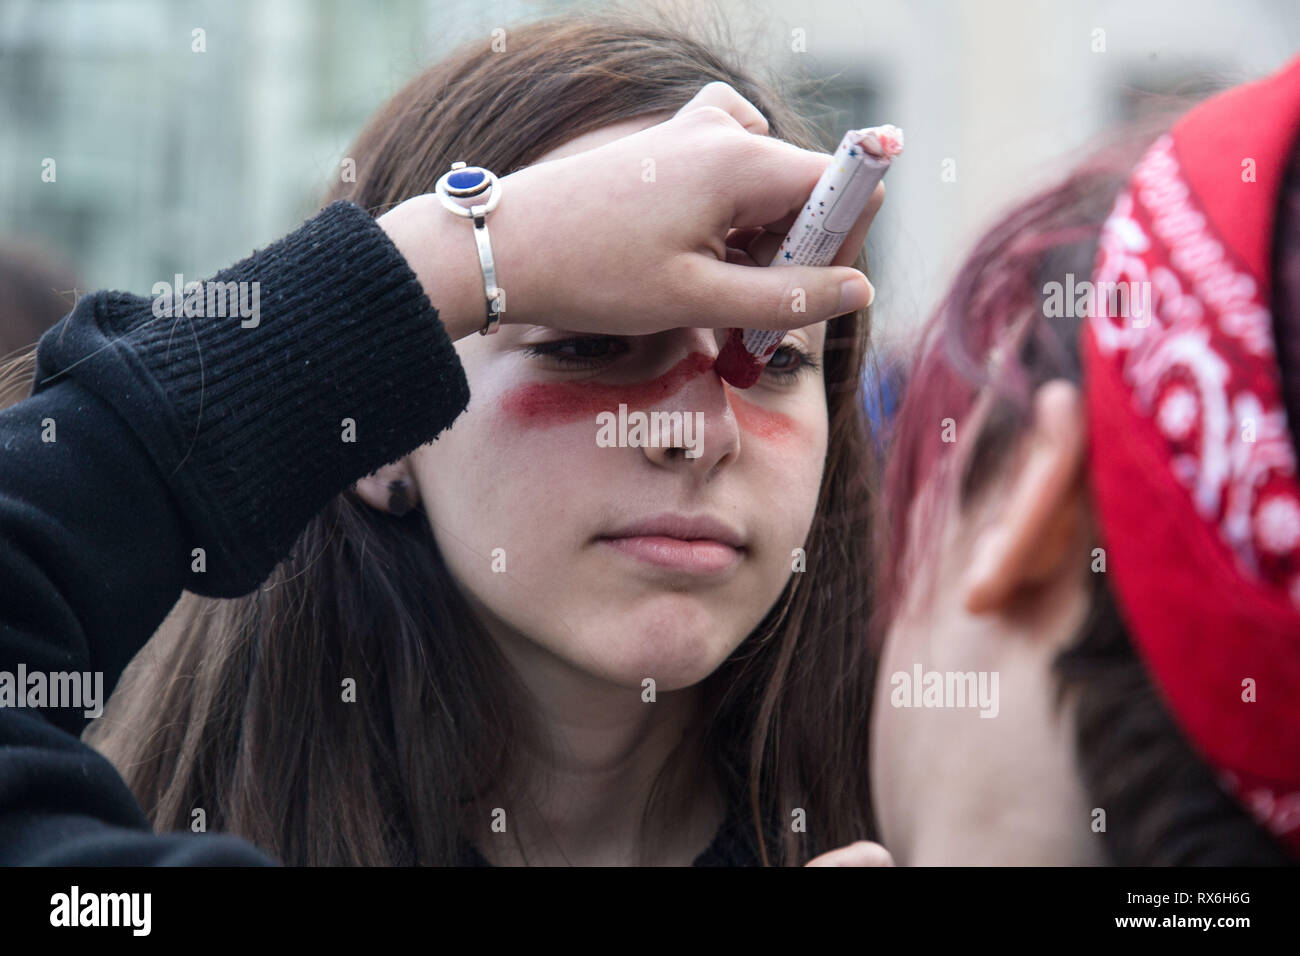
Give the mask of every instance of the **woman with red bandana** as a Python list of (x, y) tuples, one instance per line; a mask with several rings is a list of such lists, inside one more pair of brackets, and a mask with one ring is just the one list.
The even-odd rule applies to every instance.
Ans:
[[(897, 422), (883, 505), (880, 654), (872, 721), (872, 789), (883, 841), (900, 864), (969, 863), (1268, 864), (1294, 862), (1300, 851), (1300, 306), (1300, 72), (1299, 60), (1263, 81), (1227, 91), (1192, 110), (1162, 136), (1108, 150), (1006, 217), (977, 245), (930, 324)], [(953, 687), (981, 688), (978, 712), (944, 696)]]

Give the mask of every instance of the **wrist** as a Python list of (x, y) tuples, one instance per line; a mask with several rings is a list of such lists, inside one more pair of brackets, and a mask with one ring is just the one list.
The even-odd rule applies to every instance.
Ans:
[(406, 260), (453, 342), (478, 331), (485, 325), (486, 317), (482, 277), (472, 233), (473, 225), (449, 214), (432, 193), (407, 199), (375, 220)]
[[(487, 321), (484, 275), (478, 256), (473, 222), (450, 213), (433, 192), (404, 201), (377, 219), (412, 268), (453, 341), (483, 329)], [(533, 184), (548, 173), (545, 163), (500, 177), (503, 199), (487, 218), (496, 270), (496, 281), (504, 291), (500, 325), (516, 322), (547, 323), (548, 305), (553, 301), (547, 285), (556, 271), (537, 261), (532, 248), (543, 233), (541, 224), (550, 222), (560, 210), (546, 207), (557, 190)]]

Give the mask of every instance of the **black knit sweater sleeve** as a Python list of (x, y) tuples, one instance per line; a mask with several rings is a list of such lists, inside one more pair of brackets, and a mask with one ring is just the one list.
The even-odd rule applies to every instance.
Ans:
[[(0, 413), (0, 864), (234, 864), (271, 862), (249, 843), (221, 835), (152, 835), (143, 812), (112, 765), (79, 740), (90, 704), (70, 694), (102, 674), (101, 706), (123, 670), (186, 589), (209, 596), (235, 596), (254, 590), (287, 552), (312, 515), (355, 481), (438, 436), (468, 405), (468, 386), (453, 344), (410, 267), (376, 222), (358, 205), (334, 203), (290, 235), (215, 276), (169, 315), (163, 301), (107, 291), (89, 296), (40, 340), (32, 396)], [(203, 290), (218, 281), (258, 308), (213, 315), (205, 306), (219, 304)]]

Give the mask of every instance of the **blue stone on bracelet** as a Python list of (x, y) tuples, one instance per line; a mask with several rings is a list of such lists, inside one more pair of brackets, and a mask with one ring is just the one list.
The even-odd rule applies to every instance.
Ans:
[(472, 188), (484, 182), (485, 176), (481, 170), (473, 169), (466, 169), (452, 173), (448, 179), (448, 185), (457, 190)]

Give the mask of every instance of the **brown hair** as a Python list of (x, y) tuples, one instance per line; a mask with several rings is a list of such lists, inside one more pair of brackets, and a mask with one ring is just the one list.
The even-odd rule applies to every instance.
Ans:
[(0, 240), (0, 410), (27, 397), (35, 370), (35, 344), (44, 332), (73, 309), (78, 282), (74, 269), (66, 262), (49, 252), (24, 243)]
[[(132, 665), (108, 711), (86, 737), (115, 762), (157, 829), (189, 828), (193, 809), (204, 808), (208, 827), (243, 835), (286, 862), (298, 864), (458, 863), (465, 838), (488, 813), (479, 801), (532, 723), (521, 690), (449, 576), (422, 510), (400, 517), (379, 513), (345, 492), (310, 522), (293, 551), (256, 593), (231, 601), (184, 597), (171, 621)], [(871, 450), (858, 390), (866, 354), (866, 315), (854, 312), (829, 323), (823, 367), (829, 414), (829, 448), (804, 573), (794, 573), (766, 619), (705, 682), (706, 716), (694, 746), (717, 768), (732, 810), (744, 821), (763, 864), (793, 864), (871, 834), (865, 727), (872, 673), (862, 636), (868, 598)], [(505, 175), (573, 137), (624, 119), (681, 108), (706, 82), (725, 80), (763, 112), (774, 135), (804, 147), (826, 148), (771, 86), (661, 18), (610, 14), (557, 17), (510, 29), (504, 54), (488, 52), (483, 41), (462, 47), (414, 79), (377, 112), (351, 148), (357, 181), (335, 184), (326, 200), (349, 199), (376, 213), (428, 190), (452, 161), (463, 158)], [(339, 707), (338, 674), (369, 674), (361, 707)], [(673, 760), (660, 774), (651, 801), (681, 792)], [(794, 833), (789, 821), (796, 807), (807, 812), (807, 832)]]
[[(875, 644), (881, 640), (913, 569), (926, 558), (914, 544), (926, 535), (907, 536), (913, 507), (923, 528), (944, 519), (920, 491), (933, 475), (956, 483), (964, 507), (1003, 469), (1029, 420), (1030, 399), (1037, 388), (1054, 379), (1082, 382), (1078, 317), (1046, 318), (1042, 297), (1046, 283), (1090, 278), (1101, 227), (1138, 159), (1170, 119), (1155, 115), (1144, 124), (1123, 131), (1054, 186), (1020, 204), (987, 231), (963, 265), (925, 331), (924, 344), (910, 374), (925, 387), (908, 390), (894, 425), (876, 547), (891, 556), (877, 582)], [(1276, 865), (1294, 862), (1281, 846), (1219, 787), (1214, 774), (1178, 728), (1133, 645), (1104, 575), (1092, 574), (1090, 613), (1075, 643), (1055, 659), (1059, 707), (1069, 695), (1076, 700), (1076, 757), (1090, 805), (1106, 808), (1104, 847), (1118, 865)], [(1288, 410), (1294, 434), (1300, 416), (1300, 174), (1300, 164), (1293, 160), (1275, 238), (1279, 280), (1274, 302), (1275, 331), (1290, 393)], [(947, 417), (970, 422), (964, 448), (940, 447), (933, 424)], [(976, 421), (976, 408), (983, 395), (990, 399)], [(1006, 359), (989, 363), (997, 349)]]

